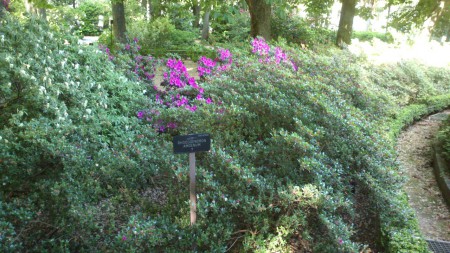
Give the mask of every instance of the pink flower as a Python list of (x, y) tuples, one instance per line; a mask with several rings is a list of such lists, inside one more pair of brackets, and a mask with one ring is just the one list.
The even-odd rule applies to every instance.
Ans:
[(171, 129), (175, 129), (177, 126), (178, 125), (174, 122), (169, 122), (167, 125), (167, 127)]
[(229, 59), (230, 57), (231, 59), (231, 54), (229, 50), (227, 49), (219, 49), (218, 51), (219, 55), (219, 59), (223, 61), (225, 61)]
[(279, 64), (283, 59), (283, 61), (287, 59), (286, 55), (281, 48), (277, 47), (275, 49), (275, 59), (277, 64)]
[(124, 235), (122, 238), (122, 241), (126, 241), (127, 239), (126, 235), (125, 237)]
[(256, 53), (260, 55), (260, 56), (267, 55), (269, 55), (268, 54), (270, 50), (270, 46), (266, 43), (264, 38), (254, 38), (254, 41), (253, 39), (252, 44), (253, 48), (252, 53)]
[(140, 120), (141, 119), (144, 117), (144, 112), (143, 111), (139, 111), (137, 114), (137, 116)]
[(212, 103), (212, 99), (211, 98), (207, 98), (206, 101), (207, 104), (211, 104)]

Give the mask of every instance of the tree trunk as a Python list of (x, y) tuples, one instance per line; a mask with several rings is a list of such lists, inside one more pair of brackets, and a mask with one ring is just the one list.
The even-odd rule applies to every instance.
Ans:
[(193, 0), (192, 9), (194, 17), (193, 26), (195, 28), (200, 28), (200, 14), (201, 8), (199, 3), (198, 0)]
[(28, 0), (24, 0), (25, 9), (28, 14), (35, 15), (36, 13), (36, 11), (32, 2), (33, 1)]
[(151, 5), (151, 0), (142, 0), (141, 5), (142, 8), (144, 13), (145, 19), (145, 20), (150, 21)]
[(353, 21), (355, 14), (355, 9), (357, 1), (358, 0), (343, 0), (342, 3), (341, 13), (340, 18), (339, 26), (337, 34), (336, 43), (337, 46), (342, 47), (344, 46), (344, 44), (350, 45), (351, 43), (351, 37), (353, 29), (352, 27), (353, 25)]
[(271, 40), (271, 21), (270, 23), (271, 17), (271, 4), (267, 3), (266, 4), (266, 0), (245, 0), (249, 8), (251, 21), (251, 29), (250, 33), (252, 37), (261, 36), (267, 40)]
[(143, 10), (144, 14), (144, 16), (146, 15), (148, 8), (148, 4), (147, 0), (142, 0), (141, 2), (141, 6)]
[(391, 17), (391, 5), (389, 2), (388, 7), (388, 12), (387, 16), (385, 29), (385, 33), (388, 33), (389, 23), (389, 21)]
[(202, 37), (203, 40), (208, 40), (209, 36), (209, 28), (210, 14), (211, 10), (209, 6), (205, 11), (205, 13), (203, 19)]
[(112, 5), (113, 25), (113, 32), (115, 39), (121, 43), (125, 43), (126, 42), (126, 38), (125, 36), (126, 32), (125, 15), (124, 0), (112, 0)]
[(38, 10), (40, 18), (44, 20), (47, 20), (47, 13), (45, 8), (39, 8)]
[(442, 0), (438, 2), (437, 3), (435, 14), (430, 18), (433, 22), (432, 26), (430, 28), (430, 42), (433, 38), (438, 39), (439, 36), (444, 36), (448, 37), (444, 40), (448, 41), (449, 40), (448, 36), (450, 29), (450, 24), (448, 27), (447, 32), (443, 31), (436, 31), (436, 28), (440, 26), (440, 27), (444, 27), (446, 26), (442, 25), (443, 22), (448, 23), (448, 21), (443, 21), (444, 18), (448, 18), (450, 15), (450, 0)]

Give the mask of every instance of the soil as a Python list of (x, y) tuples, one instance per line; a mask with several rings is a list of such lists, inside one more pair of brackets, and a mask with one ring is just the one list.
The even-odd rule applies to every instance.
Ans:
[(420, 121), (409, 127), (399, 136), (397, 146), (398, 160), (400, 164), (400, 173), (407, 177), (407, 181), (404, 188), (409, 198), (410, 206), (414, 209), (419, 222), (420, 228), (425, 238), (436, 240), (450, 241), (450, 211), (444, 200), (436, 181), (433, 172), (432, 150), (431, 145), (442, 121), (446, 115), (450, 115), (450, 109), (438, 114), (432, 115), (424, 118)]

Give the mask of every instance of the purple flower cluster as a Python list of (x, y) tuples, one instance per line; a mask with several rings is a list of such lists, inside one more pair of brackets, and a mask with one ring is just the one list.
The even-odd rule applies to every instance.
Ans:
[(199, 60), (197, 70), (200, 77), (204, 76), (211, 75), (215, 66), (216, 66), (216, 62), (213, 60), (204, 56), (202, 56)]
[(298, 69), (297, 65), (291, 60), (289, 60), (286, 54), (280, 47), (275, 47), (272, 51), (271, 48), (266, 42), (263, 38), (258, 37), (253, 39), (252, 43), (253, 49), (252, 48), (252, 53), (256, 54), (261, 57), (258, 62), (264, 63), (262, 62), (269, 63), (275, 62), (276, 66), (282, 63), (285, 63), (291, 66), (294, 71), (297, 71)]
[[(163, 74), (163, 81), (160, 85), (162, 87), (154, 86), (156, 93), (155, 97), (157, 104), (167, 108), (183, 108), (193, 112), (197, 111), (199, 105), (194, 101), (199, 101), (208, 104), (214, 103), (211, 98), (204, 98), (204, 89), (198, 84), (194, 78), (190, 76), (185, 65), (181, 60), (171, 58), (167, 60), (165, 65), (167, 69)], [(137, 112), (137, 117), (140, 119), (145, 119), (150, 122), (157, 131), (162, 132), (172, 129), (176, 129), (179, 125), (175, 122), (170, 122), (166, 123), (162, 120), (158, 119), (159, 111), (154, 110), (150, 111), (141, 111)]]
[(258, 37), (253, 39), (252, 44), (253, 48), (252, 53), (257, 54), (261, 56), (268, 56), (270, 51), (270, 47), (266, 42), (264, 38), (263, 38)]
[(109, 48), (103, 45), (99, 46), (100, 50), (104, 51), (108, 56), (109, 60), (114, 62), (114, 64), (120, 68), (124, 68), (128, 76), (132, 78), (137, 78), (137, 79), (147, 83), (152, 84), (154, 76), (156, 65), (157, 60), (150, 55), (146, 56), (142, 56), (139, 52), (141, 48), (138, 44), (138, 39), (134, 38), (132, 41), (124, 45), (122, 49), (116, 54), (121, 57), (114, 56)]
[(223, 48), (219, 49), (218, 50), (218, 56), (219, 57), (214, 60), (213, 60), (204, 56), (201, 57), (198, 62), (198, 67), (197, 69), (200, 77), (210, 76), (217, 73), (228, 70), (231, 66), (233, 61), (231, 52), (227, 49), (221, 49)]
[(198, 85), (196, 83), (194, 78), (190, 76), (184, 64), (181, 60), (173, 59), (168, 59), (166, 65), (166, 66), (169, 70), (163, 74), (164, 80), (166, 82), (171, 86), (173, 86), (177, 88), (183, 88), (187, 85), (189, 85), (193, 87), (194, 88), (198, 88)]
[(5, 9), (8, 10), (9, 10), (9, 8), (10, 0), (2, 0), (2, 4)]
[(280, 64), (281, 61), (285, 61), (287, 60), (287, 56), (286, 55), (281, 48), (277, 47), (275, 49), (275, 62), (278, 64)]
[(108, 58), (110, 61), (114, 60), (114, 56), (110, 50), (107, 46), (103, 45), (100, 44), (99, 47), (100, 50), (105, 52), (108, 56)]

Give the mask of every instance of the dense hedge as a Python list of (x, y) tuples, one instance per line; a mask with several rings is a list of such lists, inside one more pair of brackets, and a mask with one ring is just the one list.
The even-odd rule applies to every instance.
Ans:
[[(396, 173), (395, 155), (390, 137), (397, 128), (394, 118), (403, 119), (402, 109), (426, 102), (445, 106), (448, 100), (434, 100), (435, 95), (449, 92), (449, 70), (425, 68), (414, 63), (403, 63), (398, 66), (376, 67), (364, 64), (345, 51), (322, 55), (289, 47), (281, 43), (267, 55), (253, 48), (233, 49), (233, 65), (202, 78), (201, 87), (205, 99), (192, 100), (182, 107), (160, 102), (162, 96), (174, 102), (176, 91), (158, 92), (141, 82), (131, 81), (110, 62), (107, 55), (92, 47), (79, 47), (75, 40), (65, 44), (62, 38), (34, 20), (21, 24), (5, 16), (1, 21), (0, 64), (0, 184), (0, 250), (6, 252), (28, 251), (123, 252), (189, 252), (194, 241), (199, 252), (262, 252), (300, 250), (319, 252), (359, 252), (368, 241), (358, 235), (371, 229), (382, 241), (374, 245), (389, 252), (426, 252), (426, 244), (419, 232), (417, 223), (401, 189), (402, 178)], [(189, 226), (188, 179), (187, 156), (172, 154), (172, 136), (192, 132), (210, 132), (213, 141), (211, 151), (197, 154), (198, 223), (193, 227)], [(188, 97), (201, 89), (187, 87), (178, 94)]]
[(442, 145), (442, 150), (444, 158), (447, 162), (450, 162), (450, 116), (443, 124), (440, 129), (437, 138), (440, 143), (441, 147)]

